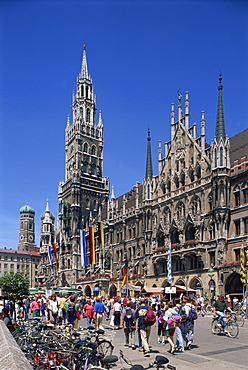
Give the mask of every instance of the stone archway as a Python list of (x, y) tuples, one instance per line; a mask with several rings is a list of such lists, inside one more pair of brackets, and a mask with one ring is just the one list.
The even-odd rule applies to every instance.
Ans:
[(181, 279), (178, 279), (175, 283), (175, 285), (178, 285), (185, 286), (185, 282)]
[(193, 277), (189, 283), (189, 287), (192, 289), (196, 290), (196, 294), (201, 295), (199, 296), (203, 296), (203, 289), (201, 280), (197, 277)]
[(240, 274), (236, 273), (238, 272), (234, 272), (228, 276), (225, 282), (225, 293), (230, 294), (242, 294), (243, 292), (243, 286), (240, 280)]
[(87, 297), (91, 297), (92, 295), (91, 287), (88, 285), (85, 287), (85, 296)]
[(113, 283), (110, 287), (109, 292), (109, 296), (112, 298), (116, 296), (117, 294), (117, 288)]

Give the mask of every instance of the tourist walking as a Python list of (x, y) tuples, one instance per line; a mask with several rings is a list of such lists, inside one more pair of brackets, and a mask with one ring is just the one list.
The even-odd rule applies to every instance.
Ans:
[(121, 327), (121, 311), (122, 313), (121, 303), (120, 303), (118, 298), (115, 298), (115, 303), (113, 305), (112, 315), (114, 316), (114, 326), (117, 328), (115, 329), (120, 329)]
[(128, 348), (131, 347), (133, 351), (134, 350), (136, 349), (135, 344), (135, 328), (134, 311), (131, 307), (131, 302), (127, 300), (126, 305), (127, 306), (123, 309), (122, 322), (122, 326), (124, 330), (125, 338), (125, 343), (124, 348)]
[(140, 331), (144, 355), (145, 357), (149, 357), (150, 355), (149, 342), (149, 338), (151, 330), (151, 326), (147, 325), (146, 324), (144, 320), (144, 319), (146, 315), (147, 311), (149, 311), (150, 307), (146, 305), (146, 303), (145, 298), (141, 298), (140, 301), (140, 305), (136, 310), (134, 314), (134, 318), (136, 319), (136, 332)]
[(91, 299), (87, 299), (86, 302), (86, 304), (84, 304), (83, 310), (85, 318), (86, 318), (87, 325), (88, 329), (91, 325), (92, 319), (93, 321), (94, 311), (94, 306), (92, 302), (91, 303)]
[[(49, 300), (47, 308), (49, 312), (49, 318), (51, 322), (52, 323), (56, 324), (58, 315), (58, 310), (59, 306), (58, 305), (58, 301), (55, 294), (52, 294), (51, 299)], [(42, 305), (42, 302), (39, 303)]]
[[(193, 341), (194, 333), (194, 322), (193, 315), (190, 315), (192, 308), (196, 313), (194, 305), (191, 303), (191, 299), (187, 296), (183, 296), (182, 302), (183, 301), (182, 311), (184, 311), (185, 315), (185, 321), (181, 323), (181, 329), (183, 338), (186, 344), (185, 348), (186, 350), (190, 350), (191, 349), (191, 345)], [(181, 312), (180, 314), (179, 312), (180, 316), (182, 316)]]
[(31, 302), (30, 307), (32, 314), (32, 318), (36, 317), (40, 317), (40, 309), (41, 303), (38, 299), (38, 296), (35, 296), (34, 300)]
[(101, 297), (97, 297), (96, 300), (94, 307), (94, 315), (93, 317), (95, 321), (95, 328), (96, 330), (100, 329), (104, 329), (102, 324), (104, 316), (105, 311), (106, 311), (104, 303), (103, 304), (102, 299)]

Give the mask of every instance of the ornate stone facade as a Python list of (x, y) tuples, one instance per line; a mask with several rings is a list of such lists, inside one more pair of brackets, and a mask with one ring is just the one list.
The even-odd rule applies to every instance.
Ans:
[[(82, 69), (77, 84), (77, 90), (73, 100), (73, 119), (71, 125), (69, 119), (66, 129), (66, 182), (60, 184), (59, 193), (60, 210), (57, 243), (59, 250), (59, 284), (82, 288), (85, 294), (90, 295), (94, 291), (113, 295), (121, 293), (121, 285), (125, 260), (128, 259), (129, 283), (133, 285), (159, 286), (168, 286), (167, 273), (167, 262), (168, 248), (171, 248), (172, 283), (195, 289), (203, 294), (242, 293), (242, 287), (239, 278), (239, 250), (248, 235), (248, 153), (247, 142), (248, 130), (244, 131), (240, 141), (235, 137), (228, 139), (225, 129), (221, 75), (219, 81), (216, 132), (211, 145), (207, 144), (205, 138), (205, 117), (202, 111), (198, 131), (196, 122), (190, 128), (189, 92), (185, 94), (184, 108), (182, 104), (182, 96), (178, 94), (177, 114), (172, 103), (170, 120), (171, 140), (165, 143), (163, 152), (161, 140), (158, 144), (158, 175), (153, 175), (149, 131), (147, 146), (146, 174), (142, 183), (137, 182), (133, 189), (116, 199), (113, 193), (108, 201), (109, 182), (102, 174), (103, 150), (103, 125), (101, 115), (97, 124), (95, 122), (95, 98), (91, 79), (88, 75), (85, 49), (84, 51)], [(81, 268), (79, 231), (85, 227), (86, 231), (90, 225), (95, 227), (95, 242), (96, 264)], [(100, 238), (99, 221), (104, 222), (104, 233), (105, 247), (101, 247)], [(87, 252), (89, 255), (89, 243), (87, 239)], [(213, 268), (213, 277), (208, 271)]]

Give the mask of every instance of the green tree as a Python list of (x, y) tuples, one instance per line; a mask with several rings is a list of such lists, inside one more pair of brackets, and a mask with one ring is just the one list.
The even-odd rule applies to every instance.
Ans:
[(1, 277), (0, 278), (0, 286), (2, 293), (2, 298), (10, 300), (17, 301), (25, 296), (29, 295), (29, 283), (28, 279), (23, 276), (23, 275), (19, 273), (15, 273), (11, 272), (12, 273), (6, 273)]

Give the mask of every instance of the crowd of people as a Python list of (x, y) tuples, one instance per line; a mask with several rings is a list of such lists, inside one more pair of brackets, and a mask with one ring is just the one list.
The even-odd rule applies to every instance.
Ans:
[[(16, 318), (26, 320), (30, 318), (40, 317), (54, 324), (72, 324), (77, 330), (79, 321), (85, 319), (88, 328), (94, 324), (95, 329), (103, 329), (103, 320), (110, 321), (109, 325), (115, 330), (123, 329), (125, 341), (125, 348), (138, 349), (143, 352), (145, 357), (149, 357), (149, 339), (152, 326), (156, 327), (157, 335), (157, 343), (162, 344), (169, 343), (169, 352), (173, 354), (176, 351), (184, 352), (184, 350), (190, 350), (194, 337), (194, 324), (205, 303), (204, 299), (199, 296), (194, 297), (184, 296), (170, 300), (158, 296), (148, 297), (143, 297), (139, 296), (133, 297), (128, 296), (103, 298), (99, 296), (95, 297), (57, 295), (53, 294), (47, 298), (41, 294), (36, 294), (38, 295), (26, 297), (18, 302), (13, 306), (10, 301), (2, 310), (2, 314), (4, 321), (8, 327), (12, 327), (12, 321), (16, 320)], [(213, 314), (218, 316), (219, 324), (225, 326), (224, 310), (232, 311), (233, 307), (239, 303), (235, 296), (233, 300), (228, 296), (212, 297)], [(248, 300), (245, 296), (242, 305), (247, 304)]]

